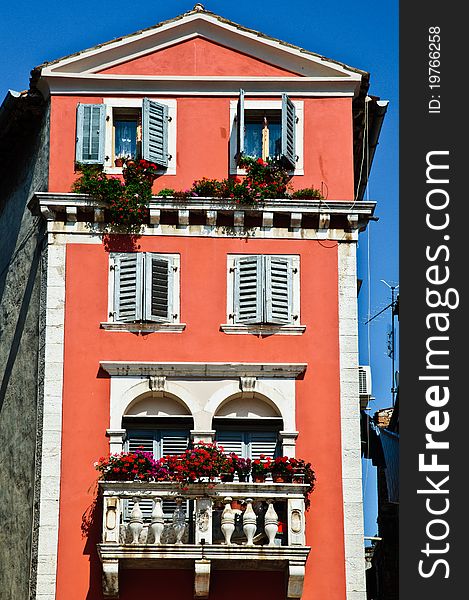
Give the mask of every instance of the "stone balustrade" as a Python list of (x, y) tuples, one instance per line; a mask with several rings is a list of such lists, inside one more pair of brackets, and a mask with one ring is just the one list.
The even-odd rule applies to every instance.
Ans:
[(286, 569), (288, 576), (288, 598), (301, 598), (305, 564), (309, 551), (305, 539), (305, 500), (306, 484), (217, 482), (182, 484), (171, 482), (100, 482), (103, 504), (103, 520), (102, 541), (98, 548), (103, 567), (103, 589), (105, 598), (118, 598), (118, 580), (119, 564), (124, 562), (138, 568), (180, 568), (182, 562), (193, 561), (195, 573), (194, 597), (208, 598), (211, 568), (212, 561), (219, 561), (225, 569), (249, 568), (255, 564), (256, 569)]

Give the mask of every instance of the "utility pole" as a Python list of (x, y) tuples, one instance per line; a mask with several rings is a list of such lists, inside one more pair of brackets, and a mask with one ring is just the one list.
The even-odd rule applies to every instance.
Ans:
[(385, 280), (381, 280), (391, 291), (391, 303), (390, 305), (392, 310), (391, 333), (391, 348), (392, 370), (392, 382), (391, 386), (392, 402), (392, 408), (395, 404), (395, 397), (397, 390), (395, 386), (395, 327), (394, 323), (395, 313), (395, 292), (399, 287), (399, 285), (392, 285), (388, 284)]

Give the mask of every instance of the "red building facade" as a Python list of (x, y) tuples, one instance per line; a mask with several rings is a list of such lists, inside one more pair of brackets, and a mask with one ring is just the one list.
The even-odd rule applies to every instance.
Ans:
[[(197, 7), (189, 13), (145, 31), (42, 66), (33, 71), (33, 84), (50, 103), (48, 190), (36, 193), (29, 207), (47, 221), (47, 286), (45, 291), (44, 366), (44, 403), (38, 509), (36, 598), (46, 600), (96, 600), (103, 598), (238, 598), (365, 600), (360, 456), (356, 252), (357, 236), (373, 215), (374, 203), (361, 200), (357, 168), (362, 155), (364, 118), (369, 116), (371, 131), (379, 135), (379, 102), (367, 96), (368, 74), (251, 31)], [(308, 512), (304, 507), (304, 486), (293, 484), (218, 483), (209, 491), (200, 484), (181, 491), (172, 484), (96, 483), (95, 461), (101, 456), (142, 445), (157, 455), (179, 451), (198, 441), (216, 441), (249, 459), (263, 453), (302, 457), (313, 464), (318, 479)], [(78, 175), (75, 161), (102, 164), (106, 173), (120, 178), (119, 154), (161, 153), (148, 219), (137, 236), (106, 230), (105, 208), (70, 190)], [(320, 188), (323, 200), (271, 199), (255, 207), (203, 196), (180, 200), (158, 194), (162, 189), (185, 190), (198, 178), (244, 177), (236, 159), (243, 153), (260, 157), (259, 130), (265, 126), (290, 172), (293, 188)], [(224, 544), (219, 518), (229, 498), (238, 499), (255, 508), (257, 527), (254, 545), (246, 544), (240, 512), (233, 544)], [(153, 543), (149, 532), (155, 499), (162, 498), (166, 527), (162, 545)], [(269, 505), (275, 506), (282, 528), (270, 546), (260, 524)], [(174, 497), (181, 494), (185, 526), (181, 545), (172, 536)], [(142, 527), (137, 540), (129, 539), (132, 505), (140, 503)], [(155, 307), (159, 274), (165, 287), (163, 313)], [(276, 314), (276, 276), (285, 295)], [(163, 124), (152, 138), (154, 109)], [(292, 149), (281, 138), (292, 134)]]

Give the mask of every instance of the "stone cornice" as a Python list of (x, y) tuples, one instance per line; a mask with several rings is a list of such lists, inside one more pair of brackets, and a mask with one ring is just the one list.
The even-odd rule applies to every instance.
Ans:
[(304, 373), (307, 367), (307, 363), (252, 363), (218, 362), (207, 363), (199, 362), (138, 362), (116, 361), (101, 361), (99, 366), (111, 376), (137, 376), (142, 377), (155, 376), (220, 378), (219, 377), (233, 378), (250, 376), (255, 377), (278, 378), (295, 378)]
[[(149, 208), (149, 226), (154, 227), (166, 223), (174, 224), (177, 228), (190, 226), (196, 221), (199, 225), (202, 216), (207, 227), (243, 229), (261, 228), (265, 229), (274, 228), (296, 230), (316, 230), (319, 237), (327, 238), (328, 229), (334, 229), (354, 232), (365, 228), (369, 220), (373, 218), (376, 203), (370, 201), (270, 199), (256, 206), (236, 203), (228, 200), (212, 198), (197, 198), (182, 201), (172, 198), (153, 196)], [(106, 224), (105, 203), (94, 202), (88, 195), (71, 193), (36, 192), (28, 206), (33, 213), (40, 214), (49, 221), (69, 225), (79, 223)]]

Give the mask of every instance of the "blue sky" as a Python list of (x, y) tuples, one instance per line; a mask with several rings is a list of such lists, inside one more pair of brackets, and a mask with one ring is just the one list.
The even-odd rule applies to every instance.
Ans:
[[(204, 5), (207, 9), (246, 26), (371, 73), (370, 93), (390, 101), (389, 107), (376, 153), (366, 198), (378, 201), (377, 212), (380, 221), (371, 224), (367, 232), (361, 235), (359, 245), (359, 276), (364, 280), (359, 299), (360, 345), (360, 363), (373, 365), (373, 391), (376, 401), (370, 406), (373, 414), (377, 408), (391, 406), (391, 360), (387, 357), (386, 339), (390, 324), (389, 310), (366, 327), (367, 314), (375, 315), (390, 302), (390, 291), (380, 280), (396, 285), (399, 281), (398, 266), (398, 0), (372, 1), (328, 0), (328, 2), (261, 0), (256, 2), (219, 0), (207, 0)], [(134, 0), (130, 3), (82, 0), (78, 5), (67, 2), (25, 0), (19, 4), (11, 3), (0, 19), (0, 37), (2, 44), (0, 59), (0, 103), (9, 89), (19, 91), (28, 88), (30, 71), (35, 66), (155, 24), (191, 9), (196, 2), (188, 0), (175, 0), (162, 3)], [(365, 497), (365, 535), (376, 534), (375, 493), (375, 477), (369, 461), (364, 462)]]

